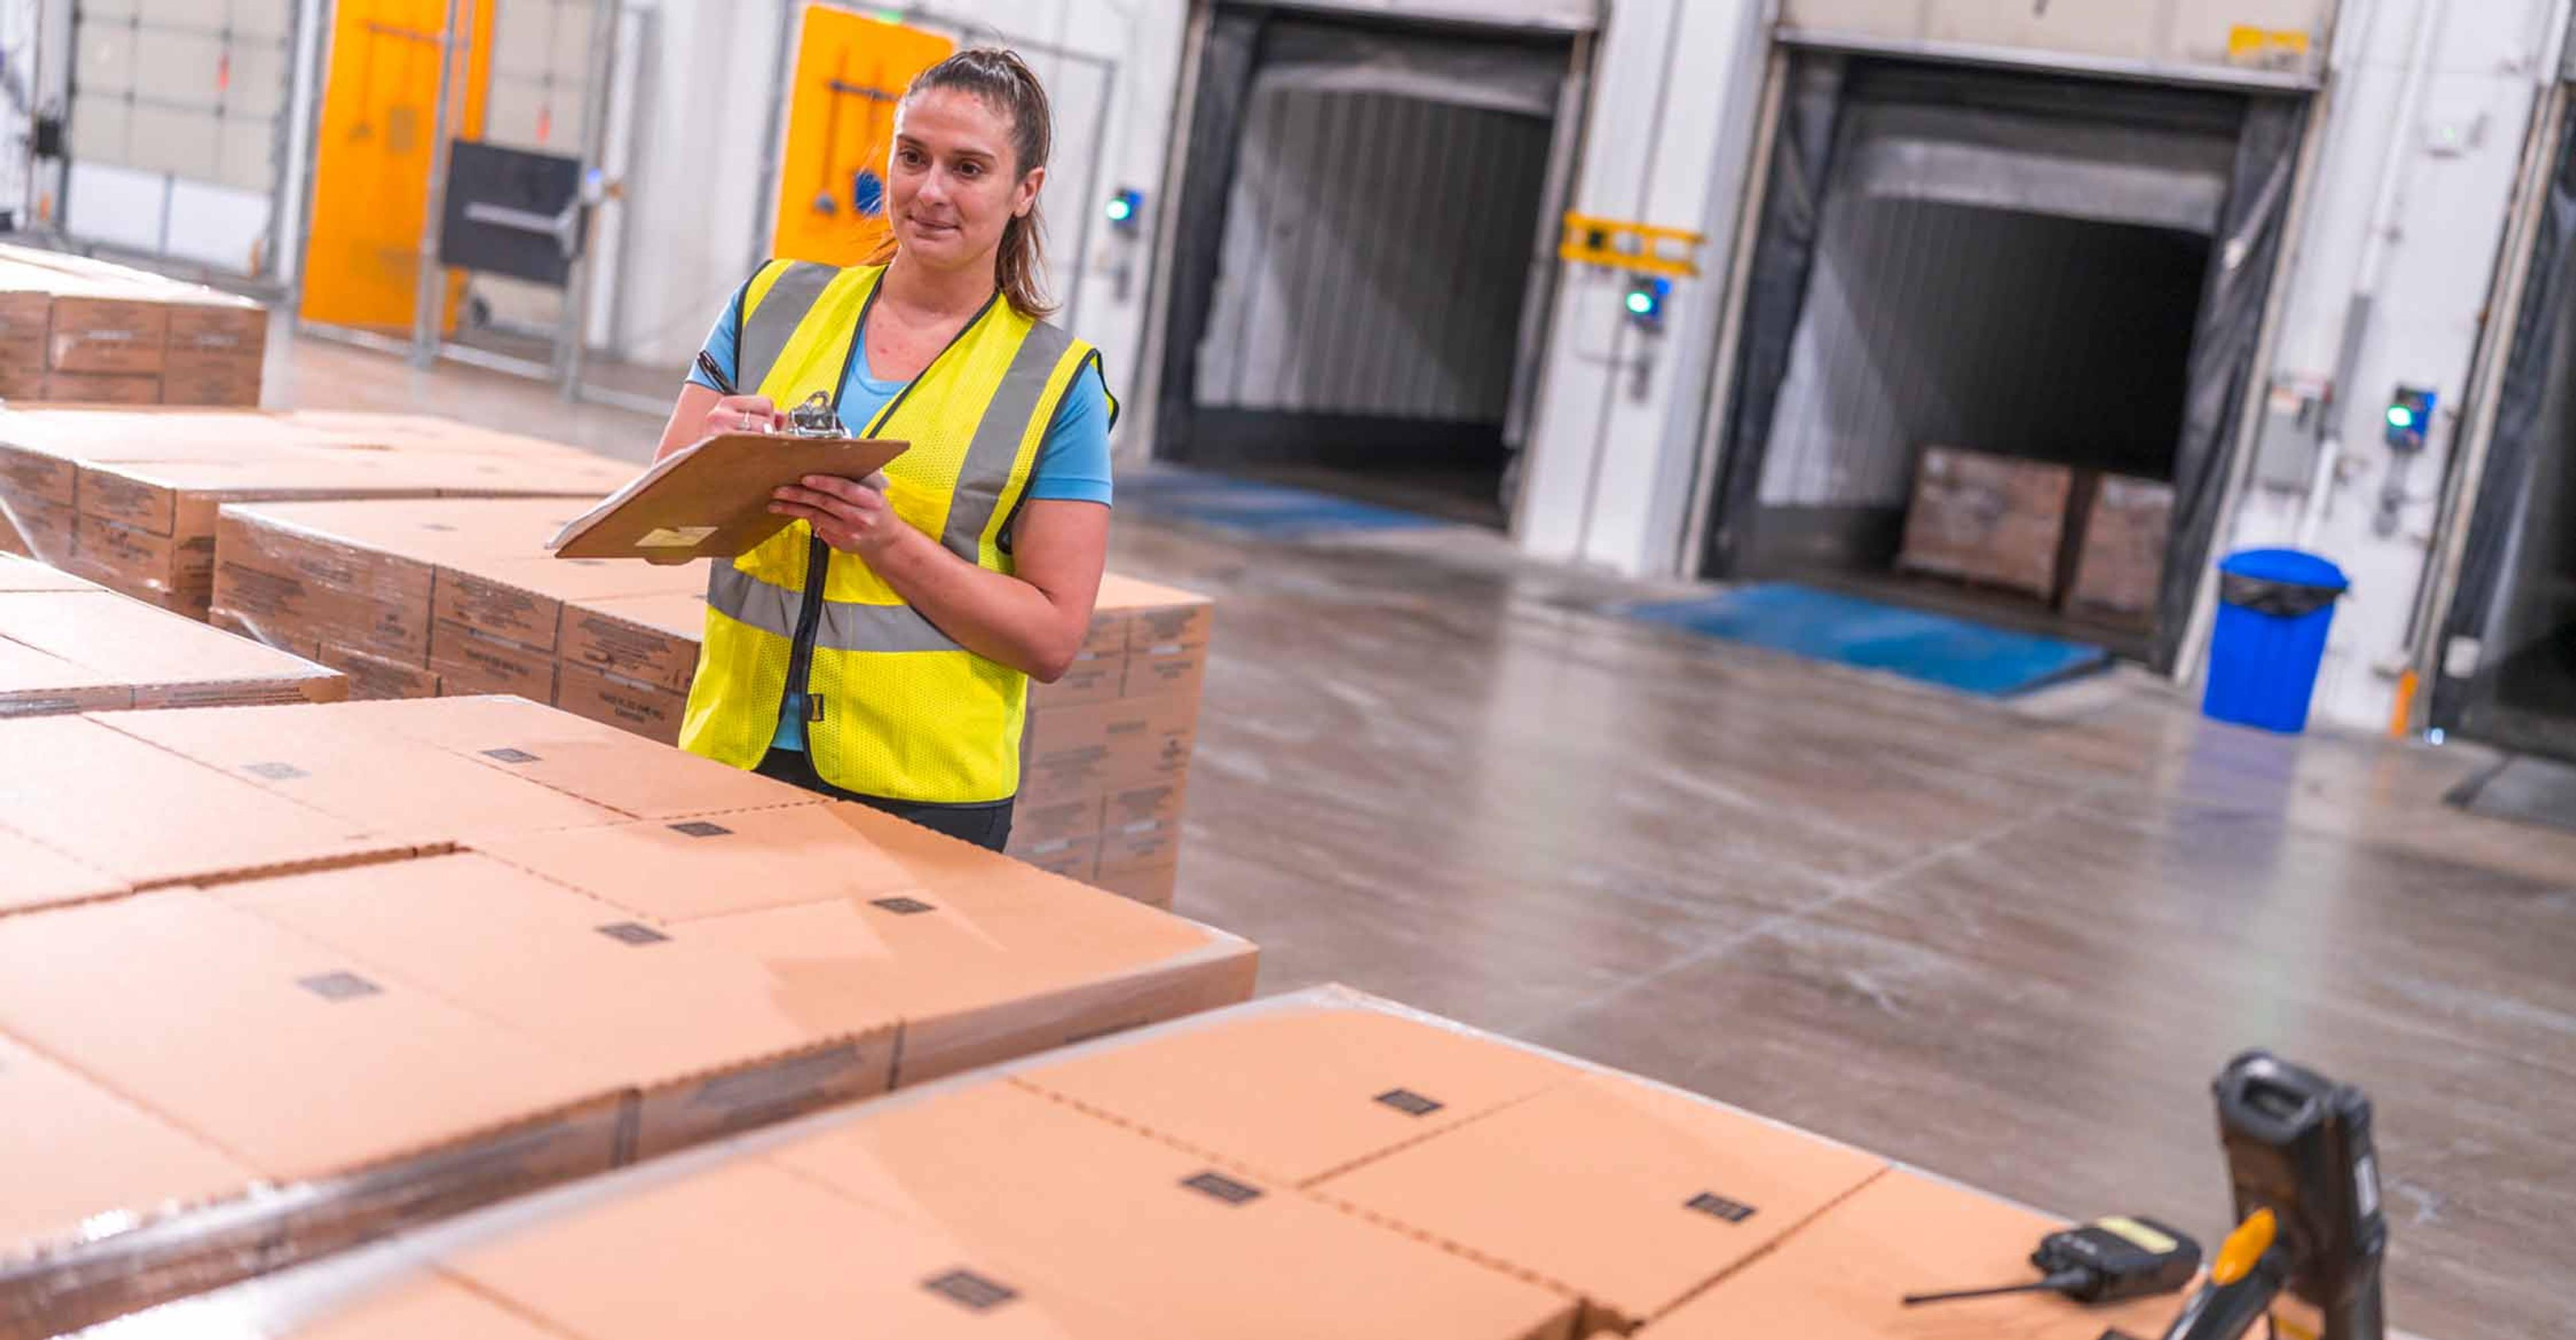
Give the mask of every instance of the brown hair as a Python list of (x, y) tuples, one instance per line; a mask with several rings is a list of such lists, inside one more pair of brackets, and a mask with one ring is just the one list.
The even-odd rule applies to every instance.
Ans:
[[(1014, 52), (996, 47), (968, 47), (921, 71), (906, 89), (902, 100), (907, 103), (925, 91), (944, 89), (970, 93), (1010, 119), (1015, 182), (1048, 163), (1052, 145), (1052, 118), (1049, 97), (1033, 70)], [(1027, 215), (1012, 218), (1005, 226), (997, 254), (997, 285), (1015, 310), (1031, 319), (1046, 317), (1056, 309), (1040, 285), (1044, 262), (1040, 208), (1034, 200)], [(888, 264), (897, 253), (898, 243), (890, 231), (866, 263)]]

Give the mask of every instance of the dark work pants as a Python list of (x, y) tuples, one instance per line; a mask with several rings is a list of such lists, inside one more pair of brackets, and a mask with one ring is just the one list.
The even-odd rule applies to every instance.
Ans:
[(864, 795), (836, 787), (819, 776), (806, 752), (772, 747), (756, 769), (759, 774), (834, 798), (859, 803), (930, 829), (997, 852), (1004, 850), (1011, 827), (1015, 802), (1011, 800), (979, 805), (917, 804)]

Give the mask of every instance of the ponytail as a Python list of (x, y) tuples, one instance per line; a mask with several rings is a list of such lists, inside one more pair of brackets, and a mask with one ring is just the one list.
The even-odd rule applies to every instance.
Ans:
[[(919, 74), (905, 90), (904, 103), (929, 90), (946, 89), (970, 93), (1010, 118), (1015, 181), (1048, 164), (1052, 146), (1052, 117), (1049, 96), (1034, 72), (1015, 52), (991, 46), (963, 48)], [(1034, 320), (1057, 310), (1043, 288), (1044, 248), (1040, 205), (1033, 200), (1028, 213), (1006, 222), (995, 260), (998, 290), (1018, 313)], [(866, 263), (881, 265), (892, 261), (899, 246), (890, 231)]]

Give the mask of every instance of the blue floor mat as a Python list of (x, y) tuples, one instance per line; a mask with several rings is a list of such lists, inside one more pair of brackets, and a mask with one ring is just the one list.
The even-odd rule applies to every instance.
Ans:
[(1378, 531), (1446, 525), (1438, 518), (1358, 502), (1315, 491), (1175, 469), (1160, 469), (1117, 480), (1115, 504), (1138, 512), (1274, 540), (1299, 538), (1325, 532), (1361, 530)]
[(2109, 653), (2093, 645), (1996, 629), (1959, 619), (1781, 583), (1752, 586), (1706, 597), (1620, 606), (1615, 612), (1641, 620), (1819, 660), (1890, 673), (1963, 692), (1993, 697), (2011, 696), (2108, 665)]

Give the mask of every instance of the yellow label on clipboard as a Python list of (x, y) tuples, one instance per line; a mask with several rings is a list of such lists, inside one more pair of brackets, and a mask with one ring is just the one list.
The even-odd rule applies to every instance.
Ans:
[(649, 531), (634, 542), (639, 548), (694, 548), (716, 533), (719, 528), (712, 526), (689, 526), (685, 527), (661, 527)]

